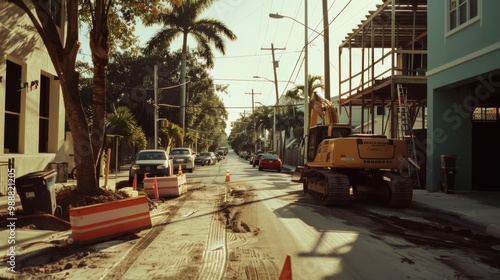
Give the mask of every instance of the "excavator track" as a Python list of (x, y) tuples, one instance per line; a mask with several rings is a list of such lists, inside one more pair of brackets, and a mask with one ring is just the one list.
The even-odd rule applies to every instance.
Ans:
[(387, 183), (389, 184), (389, 195), (387, 202), (387, 206), (392, 207), (396, 207), (401, 208), (409, 206), (411, 204), (413, 193), (413, 189), (410, 177), (404, 177), (400, 175), (394, 173), (388, 172), (384, 172), (383, 176), (391, 180)]
[[(343, 205), (348, 203), (350, 199), (350, 184), (349, 175), (333, 170), (316, 168), (310, 168), (303, 173), (303, 181), (304, 193), (308, 193), (314, 198), (320, 201), (325, 205)], [(402, 208), (407, 207), (411, 204), (413, 193), (413, 188), (409, 177), (404, 177), (398, 174), (391, 172), (384, 172), (367, 181), (366, 185), (362, 187), (358, 185), (358, 190), (367, 198), (380, 198), (387, 207), (396, 208)], [(351, 174), (350, 176), (364, 176), (360, 173), (356, 175)]]
[(312, 168), (312, 169), (307, 170), (304, 176), (304, 192), (309, 193), (316, 199), (322, 201), (324, 205), (341, 205), (345, 204), (349, 201), (350, 193), (349, 194), (350, 187), (349, 180), (347, 176), (332, 170)]

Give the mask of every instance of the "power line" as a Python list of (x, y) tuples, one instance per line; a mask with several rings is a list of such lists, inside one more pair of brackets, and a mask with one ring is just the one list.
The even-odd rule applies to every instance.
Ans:
[[(230, 56), (214, 57), (217, 59), (223, 59), (234, 58), (251, 57), (255, 57), (268, 56), (272, 54), (255, 54), (253, 55), (240, 55)], [(283, 54), (288, 53), (295, 53), (300, 51), (288, 51), (286, 52), (282, 52)]]

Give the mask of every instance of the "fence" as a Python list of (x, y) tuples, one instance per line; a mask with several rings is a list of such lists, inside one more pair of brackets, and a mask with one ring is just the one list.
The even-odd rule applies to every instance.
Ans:
[(282, 159), (284, 164), (286, 164), (292, 166), (298, 166), (303, 165), (303, 158), (300, 147), (295, 147), (293, 148), (286, 148), (285, 153)]
[(8, 180), (8, 170), (13, 169), (14, 169), (14, 158), (12, 158), (5, 161), (0, 161), (0, 195), (5, 195), (7, 194)]

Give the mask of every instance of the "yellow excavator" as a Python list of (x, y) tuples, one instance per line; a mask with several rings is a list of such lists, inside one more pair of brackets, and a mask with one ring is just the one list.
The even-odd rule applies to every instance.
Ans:
[[(335, 106), (329, 101), (314, 93), (309, 104), (308, 142), (305, 151), (307, 160), (304, 166), (298, 166), (294, 172), (291, 181), (303, 183), (304, 193), (308, 193), (326, 205), (339, 205), (348, 203), (351, 197), (377, 198), (390, 207), (405, 207), (412, 203), (413, 188), (409, 177), (403, 175), (403, 171), (408, 169), (407, 149), (406, 142), (402, 140), (388, 139), (385, 135), (365, 134), (352, 134), (351, 126), (347, 124), (340, 124)], [(320, 117), (322, 123), (318, 123)]]

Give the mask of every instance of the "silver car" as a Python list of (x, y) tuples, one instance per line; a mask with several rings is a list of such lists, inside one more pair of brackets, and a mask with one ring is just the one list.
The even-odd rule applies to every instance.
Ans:
[(142, 150), (138, 152), (130, 166), (129, 177), (130, 182), (132, 182), (135, 175), (137, 175), (137, 182), (142, 182), (144, 178), (144, 174), (148, 174), (148, 176), (168, 176), (172, 174), (171, 171), (172, 171), (167, 153), (163, 150), (146, 149), (148, 150)]
[(193, 172), (195, 168), (195, 153), (189, 148), (174, 148), (170, 151), (169, 156), (169, 158), (173, 161), (174, 173), (177, 173), (179, 166), (180, 166), (183, 171), (188, 170), (186, 171)]
[(218, 160), (214, 152), (203, 152), (196, 156), (195, 160), (195, 164), (198, 164), (203, 166), (206, 165), (214, 165), (216, 164)]

